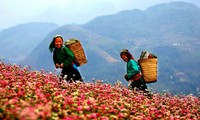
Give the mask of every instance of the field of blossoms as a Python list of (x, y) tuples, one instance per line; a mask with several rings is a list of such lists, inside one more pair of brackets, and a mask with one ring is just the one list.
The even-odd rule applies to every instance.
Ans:
[(107, 84), (97, 81), (94, 83), (71, 83), (73, 84), (63, 83), (59, 84), (59, 78), (53, 73), (49, 73), (41, 70), (41, 71), (30, 70), (30, 68), (26, 67), (21, 67), (18, 65), (14, 65), (6, 64), (0, 61), (0, 120), (46, 120), (46, 119), (55, 120), (59, 119), (66, 120), (118, 120), (154, 120), (158, 119), (167, 120), (200, 120), (200, 98), (195, 96), (189, 95), (171, 95), (168, 93), (159, 94), (159, 93), (150, 94), (133, 91), (129, 90), (125, 87), (120, 84), (116, 83), (115, 85)]

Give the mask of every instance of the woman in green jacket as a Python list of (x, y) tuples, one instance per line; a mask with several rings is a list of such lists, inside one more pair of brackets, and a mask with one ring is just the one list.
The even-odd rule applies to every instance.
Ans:
[(81, 76), (74, 62), (75, 58), (73, 52), (69, 49), (67, 47), (63, 46), (63, 40), (62, 36), (58, 35), (56, 36), (55, 36), (50, 44), (49, 48), (50, 52), (53, 52), (53, 58), (54, 64), (56, 68), (60, 68), (62, 69), (61, 74), (62, 79), (66, 79), (67, 82), (71, 82), (79, 80), (79, 81), (83, 81)]
[(127, 62), (127, 75), (126, 73), (124, 77), (130, 84), (129, 88), (130, 87), (132, 89), (141, 90), (145, 91), (147, 88), (146, 83), (145, 83), (140, 71), (139, 65), (138, 64), (134, 59), (132, 55), (127, 49), (125, 49), (120, 53), (120, 57), (126, 62)]

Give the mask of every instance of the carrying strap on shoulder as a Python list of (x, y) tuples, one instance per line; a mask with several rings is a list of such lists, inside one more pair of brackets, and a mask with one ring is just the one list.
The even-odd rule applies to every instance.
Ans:
[(67, 54), (65, 50), (64, 51), (64, 47), (61, 48), (61, 49), (65, 57), (67, 56)]
[[(67, 47), (65, 46), (64, 46), (61, 48), (63, 53), (65, 54), (63, 55), (67, 55), (67, 53), (64, 49), (64, 47)], [(70, 48), (69, 50), (71, 51)], [(73, 51), (72, 53), (74, 54)]]
[[(80, 66), (76, 59), (75, 55), (74, 58), (74, 62), (73, 60), (72, 64), (75, 64), (76, 67), (75, 68), (79, 67)], [(63, 47), (62, 48), (62, 53), (63, 51), (64, 55), (67, 55), (66, 50), (65, 52), (64, 47), (67, 47), (65, 46)], [(70, 50), (70, 49), (69, 48), (69, 50)], [(73, 52), (73, 54), (74, 54), (74, 53)]]
[(140, 75), (142, 75), (141, 68), (138, 62), (134, 59), (134, 60), (136, 63), (138, 67), (138, 69), (140, 73)]

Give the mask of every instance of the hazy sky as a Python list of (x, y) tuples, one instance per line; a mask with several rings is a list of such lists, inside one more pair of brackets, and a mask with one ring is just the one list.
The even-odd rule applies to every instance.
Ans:
[(50, 22), (55, 23), (59, 25), (70, 24), (74, 23), (79, 24), (83, 24), (87, 22), (97, 16), (114, 14), (120, 11), (126, 10), (139, 9), (144, 10), (154, 5), (162, 3), (166, 3), (174, 1), (183, 1), (195, 4), (200, 7), (200, 0), (0, 0), (0, 29), (5, 28), (11, 27), (16, 25), (19, 24), (31, 22)]

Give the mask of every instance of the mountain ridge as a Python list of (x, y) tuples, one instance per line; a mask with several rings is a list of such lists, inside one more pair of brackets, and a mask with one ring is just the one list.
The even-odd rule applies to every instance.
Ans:
[[(23, 60), (39, 43), (39, 42), (43, 40), (43, 39), (49, 32), (58, 27), (58, 25), (52, 23), (34, 22), (29, 22), (31, 23), (26, 23), (17, 25), (13, 27), (8, 28), (1, 31), (0, 32), (0, 46), (1, 56), (6, 56), (6, 58), (8, 58), (12, 61), (14, 62), (19, 60)], [(6, 52), (8, 51), (13, 51), (11, 52)]]

